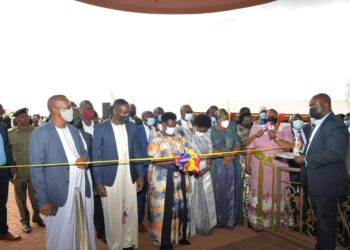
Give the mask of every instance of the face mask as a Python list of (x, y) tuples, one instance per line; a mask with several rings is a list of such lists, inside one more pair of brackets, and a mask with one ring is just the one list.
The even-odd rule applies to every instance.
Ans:
[(266, 118), (266, 113), (264, 112), (262, 113), (260, 113), (260, 119), (265, 120)]
[(158, 115), (157, 117), (157, 121), (160, 122), (161, 122), (162, 116), (163, 115)]
[(227, 128), (229, 124), (229, 121), (227, 120), (225, 120), (221, 122), (221, 126), (224, 128)]
[(195, 131), (195, 134), (199, 137), (201, 137), (205, 135), (206, 133), (201, 132), (197, 131)]
[(129, 116), (119, 116), (118, 121), (120, 122), (118, 123), (124, 124), (128, 122), (129, 120)]
[(83, 112), (84, 119), (85, 118), (89, 120), (93, 119), (94, 113), (94, 111), (93, 110), (90, 110)]
[(216, 117), (212, 116), (211, 119), (211, 125), (213, 126), (217, 124), (217, 120)]
[(73, 120), (73, 109), (71, 108), (65, 109), (63, 108), (60, 110), (61, 116), (65, 121), (69, 123), (70, 122)]
[(253, 126), (253, 122), (249, 122), (248, 124), (242, 123), (242, 126), (249, 129)]
[(349, 124), (350, 121), (349, 120), (344, 120), (345, 127), (346, 125), (348, 128)]
[(301, 129), (304, 124), (305, 123), (301, 120), (297, 120), (293, 121), (293, 127), (298, 130)]
[(322, 118), (323, 116), (318, 110), (318, 108), (310, 108), (309, 113), (311, 117), (316, 119), (317, 120)]
[(269, 117), (269, 119), (268, 117), (266, 121), (271, 123), (276, 124), (278, 119), (275, 117)]
[(168, 135), (174, 135), (175, 133), (175, 127), (167, 127), (165, 131)]
[(193, 118), (193, 114), (191, 113), (186, 113), (185, 116), (185, 120), (187, 121), (191, 121)]
[(134, 117), (136, 114), (136, 112), (131, 111), (130, 113), (130, 117)]
[(155, 119), (153, 118), (147, 118), (147, 125), (149, 126), (153, 126), (155, 123)]

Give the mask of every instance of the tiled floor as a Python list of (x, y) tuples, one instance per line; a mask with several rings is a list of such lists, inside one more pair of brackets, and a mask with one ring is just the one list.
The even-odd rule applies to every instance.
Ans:
[[(32, 232), (28, 234), (22, 233), (21, 228), (20, 219), (13, 192), (13, 185), (10, 183), (8, 206), (8, 224), (11, 232), (22, 236), (22, 240), (17, 242), (12, 242), (0, 241), (0, 249), (3, 250), (16, 250), (14, 249), (23, 250), (23, 249), (30, 250), (40, 250), (45, 249), (45, 229), (39, 227), (35, 224), (32, 225)], [(215, 229), (213, 235), (208, 237), (198, 236), (198, 235), (190, 239), (191, 245), (189, 246), (177, 246), (176, 249), (190, 250), (197, 249), (230, 249), (232, 243), (249, 239), (258, 239), (265, 240), (261, 237), (262, 233), (258, 234), (244, 226), (237, 226), (235, 230)], [(139, 249), (147, 249), (145, 250), (160, 249), (152, 245), (152, 244), (149, 232), (143, 234), (139, 234)], [(106, 245), (101, 241), (97, 239), (97, 249), (102, 250), (107, 249)], [(240, 247), (243, 246), (241, 243)]]

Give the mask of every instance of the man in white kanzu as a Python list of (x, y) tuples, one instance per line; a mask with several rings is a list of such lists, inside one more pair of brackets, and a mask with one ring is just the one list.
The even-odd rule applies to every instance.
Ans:
[(108, 249), (118, 250), (123, 249), (133, 249), (138, 247), (138, 221), (137, 198), (137, 192), (142, 190), (144, 184), (143, 167), (142, 162), (128, 162), (128, 159), (141, 158), (141, 150), (138, 139), (137, 128), (135, 123), (129, 122), (130, 110), (128, 102), (122, 99), (117, 99), (113, 105), (113, 118), (96, 126), (94, 132), (94, 137), (92, 147), (92, 155), (93, 161), (108, 160), (119, 160), (122, 162), (114, 163), (93, 164), (93, 174), (97, 192), (102, 198), (102, 204), (104, 216), (106, 237), (107, 241)]
[(84, 162), (88, 162), (88, 155), (84, 147), (81, 135), (77, 129), (68, 123), (72, 121), (73, 117), (73, 111), (67, 98), (62, 95), (56, 95), (49, 98), (47, 105), (52, 119), (44, 125), (35, 129), (32, 133), (30, 141), (30, 164), (38, 165), (43, 164), (68, 163), (76, 163), (76, 165), (54, 166), (39, 166), (30, 168), (31, 177), (40, 211), (45, 216), (46, 232), (46, 246), (48, 250), (67, 249), (87, 249), (92, 250), (96, 249), (93, 222), (93, 211), (92, 184), (90, 171)]

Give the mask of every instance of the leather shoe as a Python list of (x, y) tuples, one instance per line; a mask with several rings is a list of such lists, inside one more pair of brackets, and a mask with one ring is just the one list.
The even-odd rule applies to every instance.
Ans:
[(35, 219), (32, 220), (33, 223), (37, 223), (40, 227), (45, 227), (45, 225), (42, 219), (33, 220)]
[(22, 231), (26, 233), (30, 233), (31, 231), (31, 227), (29, 225), (25, 224), (23, 225), (22, 226)]
[(10, 232), (5, 233), (7, 234), (1, 235), (0, 236), (0, 240), (16, 241), (21, 239), (21, 236), (11, 234)]
[(139, 223), (141, 224), (138, 224), (138, 232), (143, 233), (147, 232), (147, 230), (145, 226), (144, 227), (143, 223)]
[(191, 245), (191, 243), (186, 239), (182, 239), (179, 241), (179, 245)]

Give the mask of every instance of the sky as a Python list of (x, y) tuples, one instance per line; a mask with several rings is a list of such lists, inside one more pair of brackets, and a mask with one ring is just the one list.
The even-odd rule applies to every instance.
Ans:
[[(0, 28), (1, 32), (0, 47), (0, 102), (8, 111), (26, 107), (33, 113), (47, 114), (46, 103), (48, 98), (55, 94), (63, 94), (73, 101), (91, 100), (97, 111), (101, 114), (102, 102), (111, 102), (117, 98), (123, 98), (137, 105), (139, 114), (144, 110), (152, 110), (157, 106), (162, 106), (165, 110), (178, 112), (181, 105), (189, 103), (204, 112), (212, 103), (221, 106), (230, 101), (240, 101), (247, 106), (254, 101), (307, 101), (314, 95), (321, 92), (328, 93), (333, 100), (346, 100), (346, 84), (350, 83), (350, 0), (319, 0), (315, 1), (293, 0), (283, 0), (259, 6), (217, 13), (190, 15), (164, 15), (132, 13), (102, 8), (70, 0), (12, 0), (0, 2)], [(238, 111), (239, 107), (234, 107), (232, 111)]]

